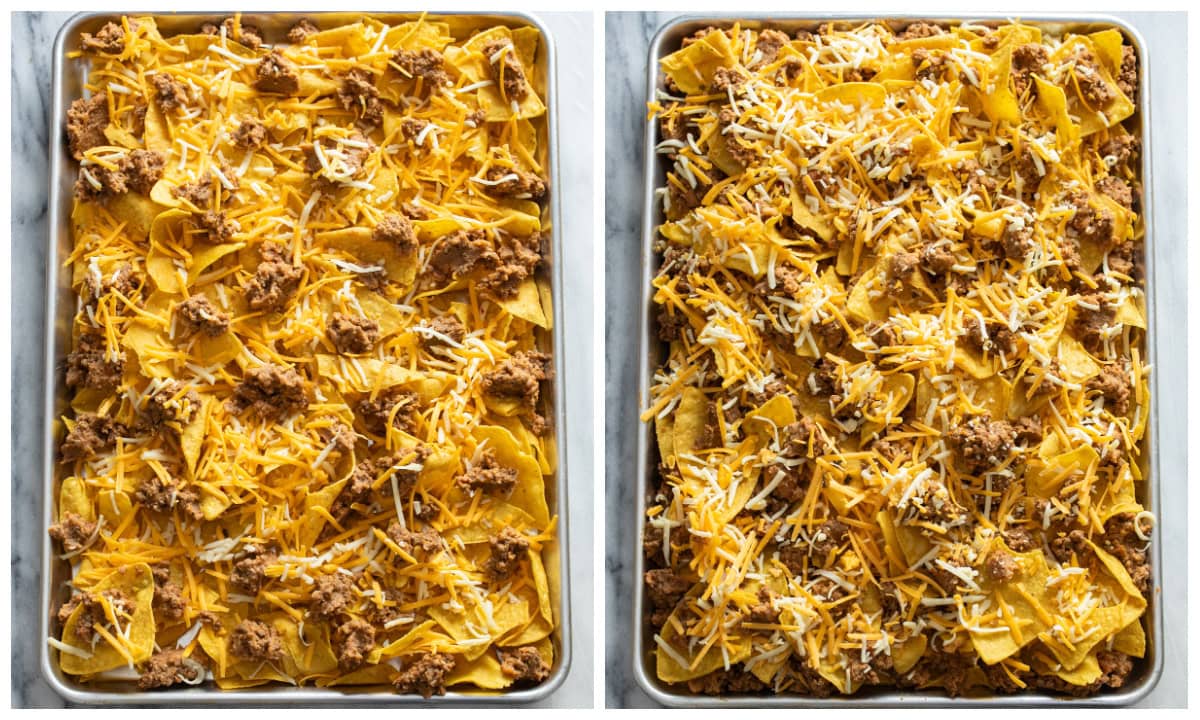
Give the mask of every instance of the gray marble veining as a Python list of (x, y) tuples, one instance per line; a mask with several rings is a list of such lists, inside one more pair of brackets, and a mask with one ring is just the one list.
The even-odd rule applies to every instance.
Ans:
[[(654, 707), (654, 703), (635, 683), (629, 639), (634, 631), (629, 598), (638, 590), (631, 566), (641, 530), (633, 514), (639, 478), (634, 456), (638, 418), (636, 365), (638, 304), (640, 296), (640, 227), (642, 208), (642, 140), (645, 118), (645, 71), (650, 40), (671, 13), (610, 13), (606, 18), (606, 369), (607, 506), (606, 531), (606, 706), (611, 707)], [(1186, 122), (1186, 18), (1180, 13), (1130, 13), (1121, 15), (1144, 35), (1151, 54), (1153, 165), (1152, 203), (1157, 225), (1152, 250), (1157, 267), (1154, 286), (1159, 316), (1158, 361), (1160, 390), (1159, 467), (1162, 507), (1157, 542), (1162, 543), (1164, 563), (1162, 584), (1165, 670), (1157, 687), (1140, 705), (1148, 707), (1184, 707), (1187, 697), (1186, 616), (1186, 409), (1187, 360), (1185, 335), (1172, 329), (1186, 326)]]
[(659, 26), (671, 16), (667, 13), (608, 13), (605, 19), (606, 108), (605, 149), (606, 215), (605, 231), (606, 357), (606, 533), (605, 691), (607, 707), (654, 707), (654, 703), (637, 687), (632, 670), (632, 611), (629, 598), (638, 590), (632, 568), (641, 526), (632, 515), (637, 492), (641, 492), (635, 459), (638, 416), (636, 353), (638, 341), (641, 224), (643, 197), (643, 141), (646, 91), (646, 59), (650, 41)]
[[(61, 707), (64, 703), (43, 680), (38, 665), (41, 638), (25, 630), (37, 627), (41, 612), (40, 567), (43, 542), (40, 427), (42, 422), (44, 303), (47, 233), (46, 199), (51, 53), (56, 32), (71, 15), (67, 13), (13, 13), (12, 18), (12, 294), (13, 478), (11, 487), (12, 597), (12, 703), (14, 707)], [(590, 142), (565, 141), (560, 148), (562, 215), (556, 230), (566, 239), (564, 303), (566, 317), (558, 319), (567, 334), (565, 377), (570, 436), (566, 443), (569, 476), (572, 620), (573, 624), (573, 661), (565, 683), (539, 707), (591, 707), (593, 696), (593, 556), (592, 467), (594, 350), (592, 346), (593, 256), (592, 154)], [(593, 16), (589, 13), (539, 13), (556, 41), (559, 58), (560, 131), (564, 140), (580, 134), (580, 124), (593, 114), (592, 72)]]

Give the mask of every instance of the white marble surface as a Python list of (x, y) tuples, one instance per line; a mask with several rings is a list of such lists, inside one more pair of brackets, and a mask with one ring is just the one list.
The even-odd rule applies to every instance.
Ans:
[[(40, 437), (43, 366), (41, 352), (45, 318), (42, 300), (47, 258), (47, 163), (51, 54), (55, 35), (70, 13), (15, 13), (12, 17), (12, 293), (12, 417), (21, 419), (12, 430), (13, 479), (11, 488), (12, 594), (12, 702), (13, 707), (60, 707), (64, 703), (43, 680), (38, 668), (39, 637), (17, 629), (37, 628), (40, 615), (40, 555), (43, 541)], [(560, 158), (562, 218), (557, 225), (565, 240), (565, 315), (560, 321), (566, 332), (566, 386), (570, 437), (566, 441), (570, 505), (569, 532), (573, 649), (572, 665), (564, 684), (539, 707), (588, 707), (592, 706), (593, 666), (592, 444), (594, 438), (592, 316), (594, 280), (592, 250), (592, 156), (589, 142), (562, 144)], [(570, 132), (572, 119), (589, 115), (593, 109), (592, 76), (593, 16), (589, 13), (540, 13), (555, 39), (560, 59), (558, 85), (562, 132)]]
[[(606, 706), (611, 707), (651, 707), (655, 704), (639, 689), (632, 674), (630, 597), (637, 589), (631, 568), (640, 527), (633, 516), (638, 483), (635, 450), (638, 415), (635, 396), (640, 250), (642, 138), (645, 119), (645, 70), (650, 40), (671, 13), (609, 13), (606, 18), (606, 438), (607, 493), (606, 558)], [(1186, 327), (1185, 255), (1186, 251), (1186, 129), (1186, 16), (1180, 13), (1132, 13), (1120, 15), (1143, 33), (1151, 55), (1153, 166), (1152, 204), (1156, 224), (1153, 251), (1157, 268), (1153, 286), (1158, 308), (1159, 474), (1163, 503), (1159, 539), (1164, 559), (1162, 594), (1164, 612), (1165, 668), (1159, 683), (1142, 707), (1184, 707), (1187, 699), (1186, 528), (1186, 405), (1187, 361), (1185, 336), (1177, 329)]]

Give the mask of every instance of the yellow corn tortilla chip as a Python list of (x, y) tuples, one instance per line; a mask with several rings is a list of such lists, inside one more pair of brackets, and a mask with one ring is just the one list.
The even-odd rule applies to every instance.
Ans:
[(470, 524), (448, 531), (447, 536), (468, 545), (486, 543), (495, 533), (497, 527), (512, 527), (516, 529), (535, 528), (536, 523), (535, 519), (522, 509), (514, 505), (498, 500), (491, 503), (486, 516), (487, 520)]
[[(154, 587), (151, 569), (146, 563), (140, 563), (116, 569), (88, 592), (100, 594), (107, 590), (118, 590), (124, 593), (132, 608), (132, 618), (117, 618), (128, 626), (128, 640), (123, 640), (115, 629), (108, 632), (123, 645), (124, 654), (103, 638), (91, 651), (91, 656), (85, 659), (69, 653), (60, 653), (59, 663), (64, 673), (75, 675), (93, 674), (126, 666), (130, 660), (135, 664), (146, 661), (154, 651), (155, 625), (152, 607)], [(62, 641), (78, 647), (75, 631), (84, 609), (81, 605), (70, 616), (64, 626)]]
[[(656, 672), (659, 679), (668, 682), (682, 682), (700, 677), (724, 667), (725, 657), (720, 648), (712, 648), (697, 662), (689, 651), (686, 642), (680, 638), (676, 629), (676, 623), (669, 619), (658, 636), (661, 640), (659, 650), (656, 654)], [(728, 660), (731, 665), (741, 662), (749, 657), (753, 646), (748, 638), (733, 640), (728, 652)], [(660, 646), (665, 642), (674, 652), (664, 652)], [(675, 659), (676, 655), (686, 661), (687, 665), (682, 665)]]
[(472, 433), (478, 442), (487, 441), (487, 447), (493, 450), (497, 461), (501, 466), (516, 469), (518, 476), (517, 484), (509, 498), (509, 502), (527, 513), (532, 517), (539, 528), (545, 528), (549, 522), (549, 513), (546, 502), (544, 482), (539, 465), (530, 453), (521, 451), (511, 433), (499, 426), (480, 426)]
[(115, 527), (126, 518), (133, 508), (132, 502), (128, 494), (120, 490), (104, 490), (97, 496), (97, 505), (100, 515), (104, 517), (107, 526)]
[(1007, 582), (997, 582), (985, 574), (980, 588), (995, 599), (995, 604), (1004, 603), (1010, 610), (1016, 625), (1016, 632), (1005, 620), (1002, 614), (987, 625), (972, 625), (969, 629), (972, 644), (983, 662), (992, 665), (1013, 655), (1049, 627), (1044, 619), (1056, 605), (1053, 587), (1047, 587), (1046, 582), (1050, 572), (1040, 549), (1022, 553), (1013, 553), (1000, 543), (995, 550), (1009, 553), (1020, 569), (1017, 576)]
[(664, 73), (672, 79), (684, 93), (691, 95), (707, 93), (711, 85), (715, 71), (720, 67), (728, 65), (733, 56), (728, 37), (722, 32), (714, 30), (696, 42), (669, 55), (659, 61)]
[(386, 338), (400, 331), (406, 326), (408, 315), (378, 293), (360, 287), (355, 298), (368, 318), (379, 324), (380, 339)]
[(795, 410), (788, 396), (780, 393), (757, 408), (747, 413), (743, 420), (742, 427), (745, 433), (759, 438), (764, 445), (777, 436), (787, 425), (796, 422)]
[(1045, 499), (1052, 497), (1073, 474), (1085, 472), (1099, 462), (1099, 455), (1092, 446), (1085, 445), (1064, 453), (1059, 454), (1046, 460), (1044, 464), (1032, 463), (1026, 474), (1026, 486), (1030, 494)]
[(413, 285), (417, 269), (415, 250), (410, 253), (401, 253), (395, 245), (384, 241), (372, 240), (372, 229), (364, 227), (352, 227), (339, 230), (315, 233), (315, 239), (318, 244), (328, 248), (340, 250), (351, 256), (357, 264), (366, 266), (382, 265), (388, 278), (405, 290)]
[(551, 603), (547, 576), (540, 552), (529, 551), (528, 555), (530, 562), (532, 575), (538, 598), (538, 611), (547, 622), (553, 624), (554, 620), (554, 609)]
[(82, 478), (72, 476), (63, 480), (60, 487), (59, 496), (58, 516), (60, 520), (69, 512), (73, 513), (90, 522), (95, 521), (96, 515), (88, 494), (86, 484)]
[(708, 418), (709, 401), (699, 388), (690, 386), (683, 389), (679, 404), (674, 414), (674, 431), (673, 448), (676, 455), (690, 453), (698, 449)]
[(497, 690), (507, 688), (514, 681), (502, 672), (500, 663), (495, 652), (486, 652), (478, 658), (464, 662), (460, 662), (448, 675), (445, 681), (446, 686), (466, 684), (486, 689)]
[(887, 89), (883, 84), (875, 82), (844, 82), (824, 88), (816, 93), (816, 98), (819, 103), (831, 103), (836, 102), (849, 105), (858, 108), (865, 106), (874, 107), (881, 107), (886, 103), (887, 95)]
[(1082, 382), (1100, 373), (1100, 366), (1086, 349), (1073, 337), (1069, 335), (1065, 335), (1060, 338), (1058, 346), (1058, 359), (1066, 379), (1075, 382)]
[(663, 463), (672, 467), (675, 463), (674, 436), (674, 418), (671, 414), (655, 418), (655, 429), (659, 452), (661, 458)]
[(1013, 47), (1009, 45), (1000, 49), (992, 55), (991, 77), (998, 78), (991, 93), (982, 93), (982, 105), (989, 118), (995, 123), (1004, 122), (1015, 124), (1021, 123), (1021, 116), (1020, 109), (1016, 98), (1011, 88), (1010, 79)]
[(894, 670), (898, 673), (905, 673), (912, 669), (924, 654), (928, 642), (925, 634), (917, 634), (905, 641), (896, 645), (892, 649), (892, 659)]
[(543, 310), (537, 285), (534, 279), (530, 277), (523, 280), (519, 286), (517, 295), (510, 299), (502, 300), (497, 303), (514, 316), (527, 321), (539, 327), (549, 329), (549, 322)]
[(126, 193), (113, 198), (109, 201), (108, 208), (109, 213), (118, 218), (124, 223), (123, 234), (137, 242), (142, 242), (148, 237), (154, 221), (162, 209), (155, 201), (137, 193)]
[(1113, 637), (1113, 651), (1124, 653), (1132, 657), (1141, 658), (1145, 657), (1146, 643), (1146, 636), (1140, 618), (1130, 623)]

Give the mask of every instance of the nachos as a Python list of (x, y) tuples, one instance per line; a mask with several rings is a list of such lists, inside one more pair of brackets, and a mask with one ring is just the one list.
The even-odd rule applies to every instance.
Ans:
[(558, 593), (557, 521), (547, 500), (558, 457), (551, 422), (551, 298), (547, 272), (545, 80), (537, 29), (425, 18), (390, 24), (371, 18), (326, 25), (306, 19), (274, 38), (236, 16), (183, 34), (163, 34), (151, 17), (124, 17), (82, 37), (76, 57), (89, 67), (85, 96), (71, 104), (66, 120), (70, 154), (78, 163), (69, 268), (77, 302), (65, 377), (71, 405), (57, 462), (57, 521), (49, 530), (61, 557), (71, 563), (70, 595), (56, 613), (62, 633), (49, 639), (63, 671), (86, 681), (134, 671), (141, 689), (211, 682), (223, 690), (277, 683), (335, 686), (391, 684), (398, 693), (443, 694), (448, 687), (495, 690), (539, 683), (551, 674)]
[(1016, 22), (953, 26), (917, 23), (900, 28), (868, 21), (788, 34), (772, 28), (705, 28), (660, 62), (665, 84), (650, 107), (666, 169), (653, 299), (664, 359), (655, 371), (643, 420), (654, 424), (660, 463), (644, 520), (645, 602), (658, 678), (702, 694), (855, 694), (867, 688), (940, 688), (950, 695), (1012, 693), (1034, 688), (1085, 696), (1123, 685), (1146, 650), (1143, 617), (1153, 589), (1147, 554), (1154, 517), (1142, 506), (1149, 402), (1137, 102), (1138, 56), (1118, 30), (1057, 34)]

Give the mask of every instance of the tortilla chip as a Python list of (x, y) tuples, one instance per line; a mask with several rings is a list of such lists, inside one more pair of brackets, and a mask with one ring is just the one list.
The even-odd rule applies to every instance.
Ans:
[[(64, 673), (75, 675), (85, 675), (98, 673), (126, 666), (131, 659), (134, 664), (148, 660), (154, 650), (155, 624), (152, 607), (154, 584), (150, 567), (145, 562), (116, 569), (88, 592), (97, 595), (107, 590), (121, 590), (129, 600), (133, 609), (132, 617), (123, 620), (128, 626), (128, 640), (123, 644), (128, 657), (102, 638), (91, 651), (91, 656), (85, 659), (68, 653), (60, 653), (59, 663)], [(77, 646), (78, 640), (75, 636), (75, 629), (85, 609), (80, 605), (69, 617), (63, 629), (62, 642)]]
[(522, 319), (542, 328), (549, 329), (550, 324), (543, 310), (537, 285), (533, 277), (529, 277), (522, 281), (518, 288), (517, 295), (510, 299), (499, 301), (499, 305), (514, 316)]
[(673, 80), (684, 93), (691, 95), (706, 94), (710, 88), (717, 68), (728, 65), (733, 58), (733, 54), (728, 37), (722, 32), (714, 30), (690, 45), (675, 52), (660, 60), (660, 64), (665, 74)]
[(704, 434), (704, 430), (708, 420), (709, 402), (705, 394), (698, 388), (689, 385), (683, 389), (679, 404), (674, 414), (674, 428), (673, 449), (676, 454), (692, 453), (699, 448), (700, 441)]
[[(679, 637), (673, 617), (667, 621), (657, 639), (673, 648), (673, 653), (662, 651), (656, 653), (656, 670), (658, 679), (668, 682), (682, 682), (700, 677), (724, 667), (725, 663), (725, 654), (718, 648), (712, 648), (697, 662), (689, 651), (686, 643)], [(752, 650), (751, 641), (747, 638), (733, 640), (728, 653), (728, 661), (731, 666), (748, 658)], [(679, 664), (672, 655), (678, 655), (688, 662), (687, 666)], [(676, 615), (681, 611), (677, 609), (672, 615)]]
[(480, 426), (472, 433), (478, 442), (487, 441), (487, 447), (493, 450), (497, 461), (501, 466), (516, 469), (518, 476), (518, 481), (510, 496), (509, 501), (532, 517), (538, 528), (545, 528), (549, 523), (549, 512), (547, 507), (544, 480), (537, 462), (527, 451), (523, 453), (512, 434), (503, 428), (495, 426)]
[(95, 511), (89, 497), (86, 484), (82, 478), (72, 476), (63, 480), (60, 487), (59, 494), (58, 516), (60, 520), (69, 512), (77, 515), (87, 521), (92, 522), (96, 519)]

